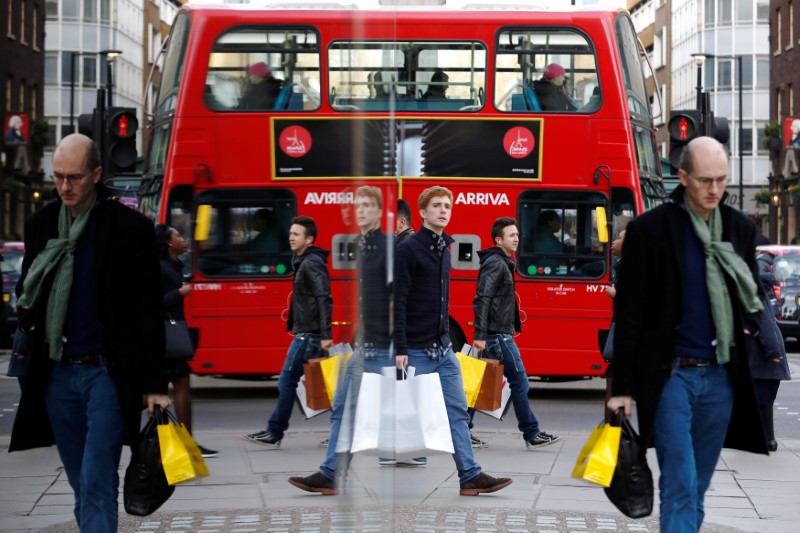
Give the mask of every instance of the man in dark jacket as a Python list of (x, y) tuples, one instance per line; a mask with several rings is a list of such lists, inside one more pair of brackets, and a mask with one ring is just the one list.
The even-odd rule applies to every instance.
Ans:
[(396, 235), (395, 244), (398, 245), (414, 234), (414, 231), (411, 222), (411, 211), (407, 200), (400, 198), (397, 202), (397, 210), (396, 217), (397, 221), (396, 226)]
[(294, 336), (278, 381), (279, 398), (277, 407), (271, 416), (265, 430), (241, 436), (246, 440), (260, 444), (270, 449), (279, 449), (284, 432), (288, 429), (298, 383), (304, 372), (304, 365), (308, 359), (318, 357), (322, 350), (328, 350), (333, 344), (331, 327), (332, 301), (327, 263), (329, 252), (314, 245), (317, 233), (317, 227), (312, 217), (298, 216), (292, 219), (289, 237), (290, 248), (294, 253), (292, 260), (294, 275), (293, 291), (287, 328)]
[(500, 216), (492, 225), (491, 234), (495, 246), (479, 251), (480, 265), (475, 298), (473, 302), (475, 331), (473, 345), (487, 358), (499, 360), (504, 368), (504, 374), (508, 382), (519, 429), (523, 434), (527, 449), (531, 450), (557, 442), (561, 437), (548, 434), (540, 430), (538, 421), (532, 411), (528, 397), (529, 386), (527, 374), (522, 362), (519, 350), (514, 340), (514, 335), (522, 330), (514, 283), (515, 262), (512, 256), (516, 251), (519, 244), (519, 233), (514, 219)]
[(453, 352), (449, 335), (449, 285), (451, 258), (448, 246), (455, 241), (443, 231), (449, 222), (453, 204), (452, 192), (443, 187), (433, 186), (422, 192), (418, 202), (419, 212), (424, 224), (421, 229), (397, 247), (395, 259), (394, 312), (394, 328), (397, 367), (402, 369), (410, 365), (416, 369), (416, 376), (435, 372), (439, 374), (447, 411), (455, 453), (453, 454), (459, 478), (461, 495), (475, 495), (499, 490), (511, 484), (512, 480), (507, 478), (495, 478), (481, 471), (481, 467), (475, 461), (469, 435), (467, 405), (459, 363)]
[(53, 181), (60, 200), (46, 206), (25, 221), (25, 255), (17, 288), (20, 326), (29, 336), (30, 368), (24, 384), (9, 449), (14, 451), (56, 444), (75, 498), (74, 514), (81, 532), (117, 531), (119, 464), (123, 442), (134, 444), (138, 438), (143, 395), (150, 413), (156, 404), (167, 407), (160, 273), (153, 225), (144, 216), (113, 200), (101, 182), (102, 170), (98, 147), (86, 136), (75, 134), (63, 138), (53, 156)]
[[(350, 453), (336, 453), (337, 444), (341, 441), (349, 442), (353, 435), (340, 435), (343, 417), (355, 415), (351, 413), (344, 413), (349, 394), (351, 406), (357, 404), (362, 375), (366, 372), (381, 373), (381, 368), (396, 365), (391, 352), (390, 289), (387, 273), (387, 247), (391, 245), (389, 237), (381, 228), (383, 195), (380, 189), (370, 186), (362, 186), (357, 189), (355, 195), (355, 218), (361, 233), (356, 240), (358, 267), (358, 289), (359, 313), (354, 352), (348, 362), (344, 380), (336, 389), (331, 416), (331, 432), (328, 440), (326, 456), (318, 472), (305, 477), (291, 477), (288, 482), (303, 490), (330, 495), (336, 494), (336, 477), (342, 478), (349, 465)], [(375, 401), (373, 397), (365, 401)]]
[(679, 165), (680, 186), (672, 193), (671, 201), (639, 216), (627, 225), (622, 264), (614, 307), (615, 331), (613, 395), (607, 405), (612, 410), (623, 408), (629, 418), (635, 397), (642, 441), (654, 441), (660, 468), (660, 525), (663, 532), (699, 530), (704, 518), (704, 498), (723, 446), (766, 454), (766, 446), (745, 352), (745, 337), (751, 327), (744, 316), (761, 310), (755, 264), (756, 226), (741, 213), (721, 203), (728, 178), (728, 158), (725, 149), (713, 138), (701, 137), (689, 142)]

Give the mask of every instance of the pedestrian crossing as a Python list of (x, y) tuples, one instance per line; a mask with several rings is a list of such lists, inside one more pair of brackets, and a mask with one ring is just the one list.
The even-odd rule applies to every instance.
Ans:
[(380, 533), (399, 532), (424, 533), (596, 533), (619, 532), (642, 533), (658, 531), (657, 519), (652, 518), (636, 521), (617, 516), (582, 515), (578, 513), (558, 513), (526, 512), (512, 509), (489, 512), (485, 509), (449, 510), (423, 510), (399, 507), (391, 510), (383, 509), (350, 511), (334, 509), (297, 510), (285, 509), (281, 511), (234, 515), (188, 513), (159, 519), (143, 519), (133, 533)]

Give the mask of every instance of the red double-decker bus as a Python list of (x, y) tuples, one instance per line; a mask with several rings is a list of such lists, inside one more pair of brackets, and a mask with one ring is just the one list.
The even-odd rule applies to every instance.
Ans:
[(477, 250), (492, 245), (489, 229), (496, 216), (515, 216), (522, 235), (518, 254), (517, 293), (525, 322), (518, 342), (528, 374), (540, 376), (592, 376), (604, 373), (596, 332), (610, 322), (611, 302), (604, 292), (610, 273), (609, 228), (613, 237), (628, 220), (664, 197), (643, 70), (643, 52), (626, 11), (535, 11), (497, 5), (490, 8), (420, 7), (327, 8), (311, 7), (184, 6), (175, 19), (165, 54), (140, 204), (148, 215), (193, 237), (190, 263), (195, 287), (186, 307), (188, 324), (199, 331), (199, 344), (192, 368), (199, 374), (278, 374), (289, 341), (284, 322), (292, 285), (287, 236), (292, 215), (311, 215), (321, 228), (317, 244), (332, 251), (329, 265), (334, 301), (334, 341), (350, 341), (355, 325), (353, 192), (362, 183), (381, 187), (385, 200), (385, 229), (392, 232), (397, 197), (411, 202), (415, 228), (421, 224), (415, 208), (419, 192), (432, 185), (444, 185), (454, 192), (454, 211), (448, 231), (454, 238), (450, 320), (454, 347), (472, 339), (472, 301), (479, 264)]

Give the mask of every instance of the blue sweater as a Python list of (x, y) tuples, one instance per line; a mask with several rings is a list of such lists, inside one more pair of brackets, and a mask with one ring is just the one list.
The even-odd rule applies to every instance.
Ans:
[[(440, 253), (437, 247), (439, 235), (423, 226), (419, 231), (401, 243), (397, 248), (395, 260), (395, 287), (394, 330), (397, 355), (408, 355), (408, 349), (445, 348), (450, 345), (449, 328), (449, 283), (451, 263), (450, 251), (447, 247)], [(444, 233), (442, 236), (448, 246), (455, 241)]]
[(682, 286), (682, 297), (681, 320), (675, 347), (675, 356), (682, 357), (716, 360), (716, 335), (710, 303), (706, 279), (705, 255), (702, 244), (696, 235), (688, 216), (685, 228), (685, 242), (686, 262), (684, 270), (687, 274)]

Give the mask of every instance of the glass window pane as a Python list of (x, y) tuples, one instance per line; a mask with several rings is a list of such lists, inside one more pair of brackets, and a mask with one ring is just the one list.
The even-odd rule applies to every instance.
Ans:
[(58, 83), (58, 52), (47, 52), (45, 55), (45, 66), (44, 70), (45, 76), (45, 83), (48, 85), (54, 85)]
[(705, 8), (704, 15), (705, 13), (705, 27), (713, 27), (716, 23), (715, 14), (716, 0), (705, 0), (704, 4)]
[(768, 89), (770, 81), (769, 62), (768, 58), (757, 58), (756, 83), (756, 89)]
[(95, 22), (97, 19), (97, 0), (83, 0), (83, 6), (84, 10), (83, 13), (83, 17), (84, 21), (89, 22)]
[(606, 269), (606, 244), (598, 242), (595, 207), (606, 206), (606, 196), (596, 193), (572, 193), (528, 191), (520, 195), (518, 219), (521, 234), (518, 252), (518, 271), (522, 276), (551, 278), (572, 277), (595, 279), (601, 277)]
[(71, 70), (74, 66), (77, 71), (77, 66), (72, 64), (73, 52), (66, 52), (62, 52), (62, 63), (61, 67), (62, 75), (61, 81), (63, 85), (69, 85), (72, 83), (74, 74)]
[[(751, 89), (753, 85), (753, 56), (747, 55), (748, 56), (743, 56), (741, 61), (742, 67), (742, 87), (745, 89)], [(734, 82), (738, 86), (738, 79), (739, 73), (736, 74), (737, 78)]]
[(110, 22), (110, 0), (100, 0), (100, 17), (101, 21), (106, 23)]
[(58, 18), (58, 0), (46, 0), (45, 6), (46, 10), (46, 19), (50, 20)]
[(77, 19), (79, 15), (79, 0), (62, 0), (62, 15), (64, 19)]
[(84, 87), (97, 87), (97, 58), (93, 56), (91, 57), (83, 57), (83, 74), (82, 78)]
[(718, 64), (718, 74), (717, 87), (721, 90), (730, 90), (732, 86), (732, 66), (730, 60), (721, 60)]
[(731, 25), (732, 21), (732, 6), (731, 4), (732, 0), (719, 0), (719, 21), (721, 25)]
[[(282, 109), (292, 111), (310, 110), (317, 109), (320, 104), (320, 55), (316, 32), (311, 28), (257, 28), (249, 27), (234, 30), (222, 35), (215, 44), (209, 60), (209, 70), (206, 82), (206, 106), (215, 111)], [(332, 82), (342, 74), (340, 69), (333, 70), (337, 65), (332, 58), (331, 67)], [(341, 54), (341, 45), (334, 44), (330, 53), (337, 57)], [(340, 88), (336, 95), (347, 96)]]
[(741, 24), (752, 22), (753, 16), (753, 0), (736, 0), (736, 23)]
[(742, 153), (746, 155), (752, 155), (753, 149), (753, 132), (752, 128), (744, 127), (742, 131), (743, 136), (740, 141), (741, 145)]
[(291, 219), (296, 214), (296, 201), (292, 192), (284, 189), (262, 190), (246, 190), (210, 191), (200, 194), (195, 202), (199, 205), (209, 205), (211, 209), (211, 220), (208, 240), (198, 243), (198, 268), (206, 276), (228, 276), (247, 277), (286, 276), (291, 274), (290, 262), (291, 258), (287, 237)]
[(769, 18), (769, 0), (756, 0), (756, 17), (758, 22), (767, 23)]
[(47, 137), (47, 146), (55, 146), (58, 140), (56, 134), (57, 128), (56, 124), (59, 118), (53, 117), (47, 117), (48, 124)]
[[(501, 111), (526, 113), (535, 112), (594, 112), (600, 108), (601, 100), (593, 45), (583, 35), (567, 30), (547, 30), (528, 28), (516, 28), (500, 32), (496, 45), (494, 106)], [(547, 66), (557, 64), (548, 71)]]
[[(475, 41), (429, 41), (402, 42), (386, 40), (376, 41), (337, 42), (332, 45), (328, 55), (329, 59), (331, 104), (339, 111), (378, 110), (431, 110), (471, 112), (481, 108), (485, 99), (486, 48), (482, 43)], [(409, 50), (414, 50), (416, 55), (415, 68), (410, 68), (413, 62), (408, 55)]]

